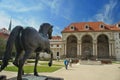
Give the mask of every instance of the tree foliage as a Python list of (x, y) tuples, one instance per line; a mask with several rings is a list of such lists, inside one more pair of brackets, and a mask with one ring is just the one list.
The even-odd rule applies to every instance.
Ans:
[[(2, 57), (5, 51), (7, 41), (8, 40), (0, 37), (0, 59), (2, 59)], [(13, 45), (12, 56), (10, 57), (14, 57), (15, 55), (15, 51), (16, 53), (15, 48)]]
[(7, 40), (5, 40), (5, 39), (0, 37), (0, 59), (1, 59), (5, 50), (5, 47)]

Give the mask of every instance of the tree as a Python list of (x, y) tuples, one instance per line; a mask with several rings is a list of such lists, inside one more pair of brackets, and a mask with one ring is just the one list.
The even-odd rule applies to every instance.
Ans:
[(3, 38), (0, 37), (0, 59), (1, 59), (5, 50), (5, 46), (7, 41)]
[[(5, 51), (7, 40), (4, 38), (0, 37), (0, 59), (2, 59), (3, 54)], [(15, 47), (16, 46), (13, 46), (12, 55), (11, 57), (14, 57), (16, 52)]]

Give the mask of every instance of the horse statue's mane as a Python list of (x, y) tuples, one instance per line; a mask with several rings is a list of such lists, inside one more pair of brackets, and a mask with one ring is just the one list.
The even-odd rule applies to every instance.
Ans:
[[(14, 42), (15, 44), (16, 52), (16, 56), (14, 61), (13, 64), (18, 67), (18, 73), (17, 80), (22, 80), (22, 75), (24, 71), (22, 70), (25, 62), (27, 58), (28, 59), (30, 57), (31, 53), (35, 52), (36, 53), (36, 57), (34, 71), (34, 75), (38, 76), (37, 69), (36, 69), (39, 57), (39, 53), (43, 51), (48, 53), (52, 55), (51, 56), (50, 61), (48, 65), (51, 66), (52, 64), (53, 54), (51, 50), (50, 51), (50, 46), (49, 39), (53, 38), (52, 37), (52, 33), (53, 29), (52, 31), (53, 26), (48, 23), (43, 23), (40, 27), (39, 31), (38, 31), (33, 28), (28, 27), (24, 29), (22, 26), (17, 26), (11, 31), (13, 32), (11, 32), (6, 45), (6, 49), (3, 57), (2, 62), (0, 69), (1, 72), (8, 64), (9, 59), (11, 58), (11, 54)], [(23, 56), (21, 57), (23, 51), (25, 52)]]

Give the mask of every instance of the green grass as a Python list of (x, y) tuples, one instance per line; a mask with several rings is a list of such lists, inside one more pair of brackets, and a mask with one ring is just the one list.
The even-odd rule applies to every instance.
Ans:
[[(51, 68), (50, 66), (49, 68), (48, 63), (44, 62), (45, 63), (40, 63), (40, 66), (37, 66), (37, 71), (40, 72), (53, 72), (57, 70), (58, 70), (64, 66), (65, 65), (59, 64), (53, 64)], [(22, 68), (24, 68), (24, 72), (27, 73), (33, 73), (34, 67), (34, 65), (26, 65)], [(10, 71), (17, 72), (18, 70), (18, 68), (14, 66), (9, 66), (5, 68), (5, 71)]]
[(120, 61), (112, 61), (113, 64), (120, 64)]
[[(51, 66), (63, 66), (65, 65), (59, 64), (54, 64)], [(40, 65), (48, 65), (48, 63), (40, 63)]]
[[(61, 68), (63, 67), (61, 66), (56, 66), (58, 67), (54, 66), (50, 67), (46, 66), (37, 66), (37, 71), (40, 72), (53, 72)], [(24, 72), (27, 73), (33, 73), (34, 67), (35, 66), (24, 66)], [(5, 68), (5, 71), (10, 71), (17, 72), (18, 70), (18, 68), (14, 66), (7, 66), (9, 67)]]

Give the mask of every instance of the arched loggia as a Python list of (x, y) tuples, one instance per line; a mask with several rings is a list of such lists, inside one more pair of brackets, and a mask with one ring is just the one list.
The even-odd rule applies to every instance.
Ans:
[(86, 35), (82, 37), (82, 57), (85, 59), (90, 59), (93, 55), (93, 40), (91, 36), (90, 35)]
[(97, 57), (100, 58), (109, 58), (109, 40), (107, 36), (103, 34), (101, 35), (99, 35), (97, 39), (97, 53), (98, 53)]
[(68, 37), (67, 40), (67, 51), (66, 49), (67, 52), (66, 57), (71, 58), (76, 58), (77, 56), (77, 40), (76, 36), (72, 35)]

